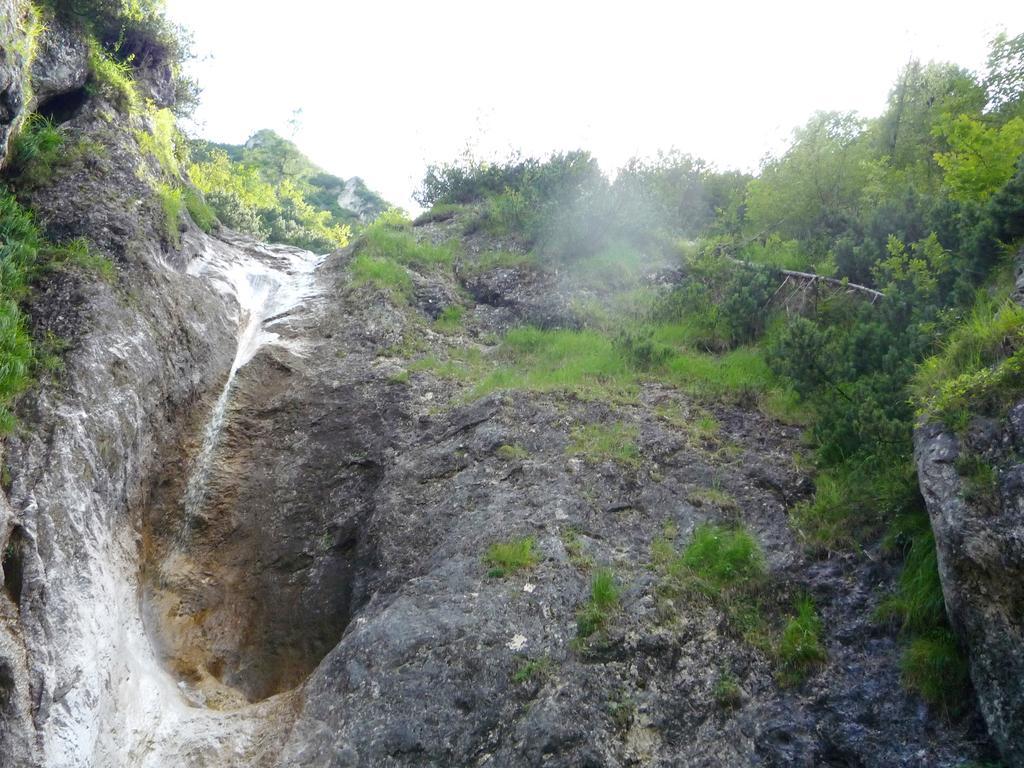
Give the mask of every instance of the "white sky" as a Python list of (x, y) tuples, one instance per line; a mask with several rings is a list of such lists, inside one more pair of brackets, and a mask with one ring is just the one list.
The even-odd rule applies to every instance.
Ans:
[(518, 148), (528, 155), (580, 148), (589, 149), (610, 173), (630, 157), (675, 147), (726, 167), (755, 170), (763, 154), (783, 148), (789, 133), (815, 110), (856, 110), (867, 116), (879, 114), (899, 69), (910, 58), (952, 61), (977, 70), (984, 64), (988, 39), (1003, 28), (1012, 36), (1024, 31), (1024, 0), (870, 0), (649, 2), (608, 3), (553, 0), (404, 2), (296, 0), (166, 0), (171, 16), (193, 30), (200, 59), (193, 68), (205, 91), (196, 119), (201, 136), (238, 144), (259, 128), (269, 127), (289, 136), (293, 110), (303, 109), (295, 141), (317, 164), (342, 177), (358, 175), (392, 202), (413, 209), (410, 196), (429, 162), (452, 160), (470, 145), (483, 156)]

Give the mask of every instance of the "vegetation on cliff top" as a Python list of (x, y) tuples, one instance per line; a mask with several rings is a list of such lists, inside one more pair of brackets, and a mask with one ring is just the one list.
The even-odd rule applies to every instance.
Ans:
[[(388, 206), (358, 179), (345, 180), (324, 172), (303, 155), (293, 143), (271, 131), (265, 130), (256, 133), (242, 146), (218, 144), (197, 140), (191, 143), (192, 160), (189, 175), (223, 223), (261, 239), (290, 244), (317, 251), (328, 251), (347, 245), (353, 226), (386, 210)], [(355, 211), (343, 206), (343, 202), (357, 205), (363, 210)]]
[[(934, 560), (919, 553), (934, 550), (913, 468), (911, 436), (916, 416), (924, 413), (963, 427), (970, 413), (998, 414), (1024, 386), (1022, 313), (1006, 298), (1012, 286), (1006, 264), (1024, 233), (1024, 36), (995, 38), (985, 71), (974, 73), (953, 65), (909, 63), (899, 75), (883, 115), (870, 120), (846, 113), (818, 113), (794, 133), (790, 148), (765, 162), (757, 177), (721, 172), (685, 154), (632, 162), (610, 183), (585, 151), (490, 163), (468, 158), (428, 169), (417, 200), (432, 207), (422, 221), (462, 218), (467, 235), (482, 231), (512, 243), (522, 263), (580, 276), (603, 274), (593, 285), (612, 283), (602, 265), (613, 263), (623, 276), (622, 266), (682, 262), (686, 277), (670, 295), (620, 311), (591, 314), (592, 327), (582, 331), (519, 329), (506, 335), (499, 357), (509, 361), (489, 375), (477, 392), (503, 387), (589, 390), (614, 398), (650, 375), (700, 389), (723, 388), (729, 358), (747, 355), (738, 369), (756, 390), (799, 401), (817, 451), (817, 495), (794, 510), (792, 521), (810, 549), (824, 552), (875, 544), (888, 529), (891, 548), (907, 555), (906, 576), (887, 610), (907, 635), (906, 681), (927, 699), (945, 708), (961, 694), (967, 679), (941, 610), (918, 615), (920, 606), (942, 604)], [(792, 632), (797, 655), (810, 660), (818, 651), (797, 641), (814, 617), (802, 608)], [(832, 279), (834, 283), (791, 277), (780, 270), (796, 270)], [(851, 283), (882, 292), (885, 298), (845, 287)]]

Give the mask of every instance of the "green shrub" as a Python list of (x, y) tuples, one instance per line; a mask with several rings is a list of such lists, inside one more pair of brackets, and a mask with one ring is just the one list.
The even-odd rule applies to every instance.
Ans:
[(497, 578), (531, 568), (539, 562), (539, 557), (535, 549), (535, 539), (531, 536), (522, 538), (493, 543), (489, 548), (483, 559), (485, 563), (492, 568), (487, 575)]
[(778, 656), (780, 663), (779, 679), (785, 685), (794, 685), (803, 681), (814, 667), (822, 663), (826, 657), (825, 651), (821, 643), (821, 622), (815, 610), (812, 600), (805, 596), (798, 601), (796, 607), (797, 615), (789, 620), (784, 629), (778, 646)]
[(635, 425), (623, 424), (597, 424), (578, 427), (573, 430), (568, 449), (569, 453), (582, 456), (591, 462), (612, 461), (627, 467), (635, 467), (640, 464), (641, 458), (637, 443), (639, 431)]
[(388, 259), (376, 258), (364, 253), (360, 253), (352, 260), (351, 269), (354, 285), (372, 285), (385, 291), (396, 297), (406, 300), (411, 297), (413, 288), (412, 280), (404, 267)]
[(589, 637), (599, 630), (604, 630), (610, 618), (618, 610), (621, 590), (613, 572), (608, 569), (600, 569), (592, 575), (589, 599), (577, 614), (577, 634), (580, 639)]

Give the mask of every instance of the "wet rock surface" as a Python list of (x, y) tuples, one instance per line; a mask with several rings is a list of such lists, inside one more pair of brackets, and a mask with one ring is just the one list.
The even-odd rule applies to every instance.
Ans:
[[(815, 561), (804, 552), (788, 523), (788, 509), (811, 492), (798, 428), (775, 422), (743, 402), (701, 404), (664, 385), (648, 384), (623, 403), (586, 400), (565, 393), (474, 392), (474, 383), (421, 363), (470, 349), (484, 364), (498, 353), (495, 334), (526, 322), (552, 327), (577, 327), (576, 299), (601, 300), (600, 288), (545, 269), (418, 270), (410, 305), (350, 280), (350, 250), (329, 255), (310, 274), (308, 295), (251, 323), (252, 297), (311, 254), (268, 248), (226, 231), (207, 237), (182, 218), (180, 248), (165, 229), (152, 182), (159, 170), (132, 137), (146, 125), (88, 97), (61, 124), (69, 150), (47, 182), (18, 190), (55, 241), (84, 236), (118, 266), (113, 284), (73, 269), (53, 274), (38, 289), (29, 308), (37, 336), (52, 332), (69, 341), (63, 368), (17, 404), (22, 427), (7, 443), (0, 511), (3, 587), (0, 591), (0, 765), (25, 766), (597, 766), (957, 766), (990, 754), (975, 717), (946, 722), (900, 689), (897, 637), (870, 617), (895, 582), (894, 567), (874, 552)], [(771, 650), (750, 640), (713, 601), (696, 595), (665, 597), (651, 554), (653, 540), (671, 530), (677, 547), (706, 521), (747, 526), (764, 549), (769, 575), (762, 608), (776, 625), (804, 591), (821, 607), (828, 660), (801, 685), (782, 687)], [(580, 642), (576, 617), (596, 568), (611, 567), (622, 588), (621, 606), (602, 635)], [(579, 426), (615, 424), (636, 435), (636, 455), (628, 461), (596, 459), (572, 447)], [(76, 42), (54, 38), (51, 63), (36, 75), (48, 99), (75, 96), (81, 85)], [(540, 561), (527, 571), (497, 576), (483, 560), (491, 543), (533, 536)], [(433, 320), (454, 303), (466, 308), (464, 327), (443, 333)], [(474, 234), (466, 239), (466, 259), (506, 245)], [(443, 222), (418, 234), (439, 241), (455, 235), (459, 222)], [(712, 436), (692, 428), (697, 418), (710, 415), (720, 427)], [(1018, 473), (1007, 471), (1003, 492), (1016, 495)], [(12, 0), (0, 0), (0, 22), (10, 20)], [(159, 61), (150, 63), (150, 81), (163, 83)]]

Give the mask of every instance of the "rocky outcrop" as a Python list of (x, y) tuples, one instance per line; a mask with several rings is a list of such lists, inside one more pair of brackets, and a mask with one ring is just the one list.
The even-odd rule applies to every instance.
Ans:
[(7, 151), (8, 142), (21, 117), (26, 96), (25, 92), (26, 70), (28, 66), (29, 24), (27, 17), (28, 5), (20, 0), (0, 0), (0, 167), (2, 167)]
[[(921, 489), (927, 504), (936, 541), (940, 574), (949, 620), (969, 653), (971, 677), (990, 733), (1010, 766), (1024, 764), (1024, 466), (1018, 458), (1024, 451), (1024, 401), (1011, 410), (1004, 424), (981, 419), (962, 437), (938, 425), (921, 427), (915, 437), (915, 452)], [(962, 477), (957, 466), (964, 467), (968, 455), (995, 474), (996, 485), (980, 488), (976, 479)]]
[[(35, 768), (321, 766), (835, 766), (951, 768), (986, 755), (974, 720), (934, 723), (900, 687), (897, 638), (869, 619), (896, 573), (879, 557), (810, 561), (788, 525), (788, 508), (808, 494), (811, 483), (794, 460), (801, 432), (740, 403), (701, 404), (667, 385), (643, 384), (632, 399), (606, 403), (555, 392), (474, 392), (474, 383), (444, 368), (453, 349), (485, 362), (499, 351), (493, 335), (525, 321), (572, 327), (574, 297), (598, 295), (571, 275), (467, 265), (455, 273), (419, 267), (407, 303), (351, 279), (352, 249), (323, 257), (222, 232), (207, 237), (184, 217), (170, 233), (151, 183), (159, 170), (134, 137), (146, 124), (81, 89), (81, 39), (65, 29), (41, 46), (36, 93), (60, 111), (67, 151), (50, 178), (18, 190), (56, 241), (83, 236), (118, 267), (113, 284), (74, 269), (55, 272), (39, 286), (29, 306), (35, 331), (68, 340), (63, 369), (16, 404), (22, 427), (7, 442), (0, 505), (0, 765)], [(671, 530), (679, 547), (697, 524), (743, 522), (765, 549), (769, 576), (761, 600), (770, 622), (781, 622), (797, 594), (811, 592), (822, 613), (828, 661), (800, 687), (781, 687), (771, 651), (700, 594), (666, 597), (651, 561), (653, 540)], [(586, 642), (577, 639), (577, 615), (597, 566), (615, 570), (622, 602), (603, 635)], [(572, 445), (579, 425), (617, 424), (636, 441), (628, 461), (579, 454)], [(532, 535), (539, 562), (523, 574), (495, 575), (483, 559), (491, 543)], [(462, 327), (442, 332), (433, 320), (452, 303), (464, 308)], [(698, 414), (713, 415), (718, 434), (702, 436), (690, 427)], [(454, 222), (419, 236), (446, 239), (463, 226)], [(466, 248), (468, 260), (496, 246), (482, 239)]]

